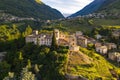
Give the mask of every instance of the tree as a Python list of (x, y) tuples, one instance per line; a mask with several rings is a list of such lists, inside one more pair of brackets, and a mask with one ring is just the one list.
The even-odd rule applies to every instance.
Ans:
[(35, 73), (38, 73), (39, 71), (38, 65), (36, 64), (35, 63), (34, 69)]
[(23, 60), (22, 52), (20, 52), (19, 55), (19, 60)]
[(32, 72), (28, 71), (28, 68), (23, 68), (22, 72), (21, 73), (20, 80), (36, 80), (35, 77), (35, 76)]
[(46, 54), (48, 54), (50, 51), (51, 50), (47, 47), (44, 48), (43, 47), (41, 51), (45, 53)]
[(0, 80), (2, 80), (6, 75), (7, 77), (9, 70), (10, 72), (10, 66), (7, 62), (3, 61), (5, 62), (0, 62)]
[(13, 72), (9, 72), (7, 77), (6, 77), (2, 80), (16, 80), (16, 79)]
[(31, 67), (31, 61), (32, 60), (28, 59), (27, 68), (30, 69)]
[(25, 31), (25, 36), (26, 36), (32, 33), (32, 28), (29, 26), (28, 26)]
[(58, 46), (55, 34), (55, 30), (54, 29), (53, 33), (51, 46), (51, 51), (53, 51), (57, 49), (58, 47)]

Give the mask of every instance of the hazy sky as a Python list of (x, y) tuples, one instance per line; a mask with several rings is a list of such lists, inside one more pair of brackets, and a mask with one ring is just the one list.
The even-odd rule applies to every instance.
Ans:
[(74, 13), (78, 11), (87, 5), (94, 0), (43, 0), (41, 1), (48, 5), (52, 7), (52, 8), (56, 8), (58, 10), (62, 12), (60, 13), (66, 14), (70, 14)]

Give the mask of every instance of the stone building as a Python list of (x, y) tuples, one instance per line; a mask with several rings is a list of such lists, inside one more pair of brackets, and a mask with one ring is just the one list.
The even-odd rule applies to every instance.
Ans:
[(28, 35), (28, 37), (27, 35), (25, 39), (26, 43), (32, 42), (31, 43), (37, 44), (37, 35)]
[(70, 35), (69, 38), (69, 50), (72, 51), (79, 51), (79, 46), (77, 46), (77, 39), (75, 35), (73, 34), (74, 35)]
[[(69, 50), (72, 51), (79, 51), (79, 46), (77, 46), (77, 41), (78, 41), (75, 35), (76, 34), (71, 35), (67, 35), (62, 32), (61, 32), (57, 29), (54, 30), (56, 38), (58, 45), (67, 46), (69, 46)], [(26, 38), (26, 43), (31, 42), (35, 44), (37, 44), (41, 46), (42, 45), (50, 46), (52, 42), (52, 38), (53, 34), (44, 33), (38, 34), (38, 31), (34, 31), (31, 35), (26, 36), (25, 40)], [(82, 46), (86, 45), (86, 42), (82, 41), (81, 40), (81, 44)], [(83, 42), (85, 43), (82, 43)]]
[(120, 53), (118, 52), (112, 52), (108, 54), (108, 58), (114, 61), (120, 62)]
[(37, 36), (37, 41), (38, 45), (45, 45), (50, 46), (52, 42), (52, 35), (50, 34), (41, 34)]
[(98, 52), (104, 55), (105, 53), (106, 55), (108, 51), (107, 46), (99, 46), (97, 47), (96, 48), (96, 52)]
[(76, 41), (79, 46), (83, 47), (87, 47), (88, 42), (87, 44), (87, 38), (86, 38), (82, 36), (76, 36), (77, 40), (78, 41)]
[(115, 49), (117, 48), (117, 45), (114, 43), (106, 43), (105, 45), (107, 46), (108, 50)]

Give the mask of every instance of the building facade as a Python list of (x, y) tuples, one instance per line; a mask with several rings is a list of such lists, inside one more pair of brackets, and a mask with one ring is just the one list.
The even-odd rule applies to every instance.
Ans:
[[(26, 39), (26, 43), (31, 42), (37, 45), (37, 44), (41, 46), (42, 45), (51, 46), (52, 40), (52, 38), (53, 34), (44, 33), (38, 34), (38, 31), (34, 31), (31, 35), (26, 36), (25, 41)], [(66, 35), (58, 30), (59, 29), (56, 29), (54, 30), (56, 38), (58, 45), (67, 46), (69, 46), (70, 50), (74, 51), (78, 51), (79, 49), (78, 50), (79, 46), (78, 48), (76, 41), (77, 43), (76, 38), (75, 36), (70, 37), (72, 36)]]

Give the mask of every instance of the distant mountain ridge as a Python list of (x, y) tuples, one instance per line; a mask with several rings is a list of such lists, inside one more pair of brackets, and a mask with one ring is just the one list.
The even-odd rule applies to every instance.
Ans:
[[(114, 5), (116, 5), (116, 3), (115, 2), (119, 2), (120, 3), (120, 0), (95, 0), (81, 10), (73, 14), (71, 16), (68, 17), (77, 17), (77, 16), (83, 16), (83, 15), (87, 15), (95, 12), (100, 12), (103, 11), (105, 8), (107, 11), (106, 11), (107, 12), (108, 10), (110, 11), (112, 9), (108, 7), (111, 5), (111, 7)], [(111, 4), (112, 4), (112, 5)]]
[(28, 17), (39, 18), (43, 20), (51, 19), (55, 19), (64, 18), (62, 14), (58, 11), (57, 10), (50, 7), (46, 5), (42, 2), (38, 0), (0, 0), (0, 10), (4, 11), (6, 13), (12, 14), (12, 15), (20, 17)]

